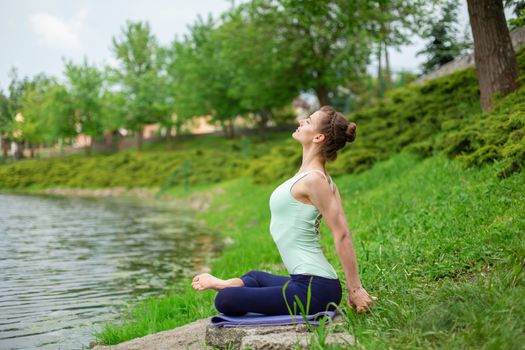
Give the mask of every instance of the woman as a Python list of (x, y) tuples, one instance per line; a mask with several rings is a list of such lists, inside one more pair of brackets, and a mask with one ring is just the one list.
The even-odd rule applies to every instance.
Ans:
[[(195, 276), (191, 286), (198, 291), (213, 289), (218, 291), (215, 300), (215, 306), (219, 312), (231, 315), (241, 315), (247, 312), (254, 312), (268, 315), (289, 314), (288, 307), (299, 315), (299, 305), (294, 305), (298, 296), (306, 311), (307, 291), (311, 287), (311, 298), (308, 314), (334, 309), (334, 304), (339, 304), (342, 297), (342, 290), (340, 282), (334, 269), (324, 256), (319, 243), (319, 221), (323, 216), (333, 235), (335, 246), (345, 273), (348, 288), (347, 303), (359, 312), (365, 312), (372, 304), (372, 300), (361, 284), (358, 273), (358, 266), (338, 189), (325, 171), (325, 162), (335, 160), (339, 149), (343, 148), (346, 142), (352, 142), (355, 138), (356, 124), (347, 120), (330, 106), (324, 106), (307, 118), (300, 121), (297, 130), (291, 135), (303, 145), (302, 165), (297, 173), (274, 190), (269, 201), (271, 213), (270, 231), (290, 276), (279, 276), (261, 271), (253, 270), (238, 278), (222, 280), (206, 273)], [(285, 284), (286, 302), (282, 289)]]

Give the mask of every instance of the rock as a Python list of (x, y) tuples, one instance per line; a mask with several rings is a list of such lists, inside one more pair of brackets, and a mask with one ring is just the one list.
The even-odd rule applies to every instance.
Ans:
[(153, 334), (112, 346), (97, 346), (92, 349), (95, 350), (161, 350), (176, 349), (199, 350), (203, 349), (207, 350), (212, 348), (207, 346), (204, 342), (204, 336), (206, 327), (210, 322), (210, 318), (204, 318), (174, 329)]
[[(303, 349), (311, 349), (310, 342), (317, 342), (312, 333), (283, 332), (277, 337), (274, 335), (250, 335), (243, 338), (239, 349), (251, 348), (250, 349), (287, 350), (293, 350), (299, 347)], [(355, 341), (352, 335), (341, 333), (330, 334), (324, 341), (324, 345), (333, 345), (337, 344), (347, 348), (355, 345)], [(321, 346), (313, 348), (323, 348)]]
[(253, 336), (257, 337), (266, 336), (275, 337), (277, 333), (280, 339), (281, 333), (305, 334), (308, 331), (305, 325), (272, 326), (256, 327), (218, 327), (211, 324), (207, 325), (205, 334), (206, 344), (223, 349), (227, 349), (230, 345), (230, 349), (241, 349), (240, 347), (242, 342), (245, 337)]
[[(303, 324), (283, 326), (241, 327), (218, 327), (210, 324), (210, 318), (204, 318), (174, 329), (150, 335), (112, 346), (95, 346), (93, 350), (150, 350), (176, 349), (199, 350), (226, 349), (261, 349), (278, 350), (303, 348), (309, 350), (311, 341), (315, 342), (319, 341), (314, 334), (308, 331), (307, 326)], [(335, 316), (331, 325), (327, 326), (325, 344), (338, 344), (346, 348), (355, 344), (355, 338), (347, 332), (340, 315)]]
[[(309, 332), (307, 326), (303, 324), (283, 326), (245, 327), (236, 327), (232, 328), (222, 327), (217, 327), (210, 324), (206, 328), (206, 344), (220, 349), (267, 349), (276, 350), (295, 349), (298, 347), (306, 349), (310, 347), (311, 341), (319, 341), (313, 333)], [(339, 344), (345, 347), (350, 346), (355, 344), (355, 338), (346, 332), (341, 315), (336, 315), (331, 325), (327, 326), (325, 344)]]

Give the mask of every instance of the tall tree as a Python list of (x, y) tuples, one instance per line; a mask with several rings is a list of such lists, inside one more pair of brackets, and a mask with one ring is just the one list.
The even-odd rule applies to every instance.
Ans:
[(430, 72), (453, 60), (464, 52), (469, 47), (469, 43), (458, 40), (459, 31), (457, 27), (458, 19), (458, 12), (459, 4), (454, 0), (450, 0), (443, 3), (441, 9), (441, 14), (439, 18), (435, 20), (430, 20), (423, 33), (422, 37), (429, 40), (424, 49), (417, 52), (415, 56), (424, 55), (428, 58), (422, 65), (422, 69), (425, 74)]
[(126, 97), (124, 92), (120, 91), (113, 91), (106, 89), (103, 94), (102, 99), (102, 117), (101, 122), (104, 133), (106, 146), (113, 151), (117, 150), (117, 142), (120, 128), (125, 127), (127, 114), (126, 107)]
[(21, 141), (27, 142), (32, 158), (34, 155), (34, 147), (47, 141), (50, 141), (53, 135), (52, 109), (50, 108), (53, 103), (53, 97), (50, 93), (50, 89), (57, 84), (55, 80), (42, 75), (37, 75), (24, 90), (20, 102), (20, 108), (19, 113), (15, 119), (14, 132), (15, 138)]
[(92, 145), (95, 138), (102, 136), (103, 132), (103, 113), (102, 115), (103, 105), (102, 99), (104, 92), (105, 79), (102, 72), (94, 66), (89, 65), (85, 58), (82, 64), (76, 65), (72, 62), (65, 62), (65, 75), (67, 79), (67, 87), (69, 95), (69, 99), (75, 111), (77, 122), (81, 129), (81, 133), (90, 137), (90, 141), (85, 150), (87, 155), (91, 154)]
[(151, 31), (148, 23), (128, 21), (122, 29), (120, 38), (112, 38), (112, 48), (115, 55), (120, 64), (120, 69), (114, 71), (122, 89), (127, 94), (126, 107), (128, 118), (126, 127), (136, 133), (137, 149), (141, 149), (143, 138), (143, 129), (146, 124), (157, 122), (162, 111), (157, 108), (163, 104), (158, 101), (163, 96), (160, 92), (159, 81), (160, 61), (158, 55), (158, 46), (157, 41)]
[(78, 134), (76, 128), (77, 122), (74, 105), (71, 101), (71, 97), (66, 89), (66, 87), (61, 84), (54, 83), (46, 91), (46, 99), (48, 102), (46, 106), (47, 111), (47, 117), (50, 128), (48, 137), (45, 139), (52, 144), (58, 143), (60, 148), (65, 144), (72, 144), (74, 139)]
[(274, 11), (261, 11), (262, 3), (258, 8), (248, 4), (244, 4), (225, 13), (223, 17), (223, 24), (214, 31), (214, 40), (221, 43), (220, 53), (224, 63), (232, 73), (232, 80), (228, 87), (228, 94), (238, 100), (243, 108), (257, 115), (257, 121), (262, 142), (266, 139), (266, 126), (272, 115), (272, 109), (282, 107), (292, 102), (293, 98), (299, 94), (300, 81), (297, 77), (289, 43), (279, 33), (284, 18)]
[(169, 75), (169, 85), (174, 97), (174, 106), (177, 117), (176, 125), (181, 125), (195, 116), (212, 115), (211, 123), (219, 122), (228, 137), (234, 137), (233, 121), (236, 116), (241, 115), (247, 111), (241, 105), (239, 100), (231, 95), (228, 91), (233, 79), (234, 72), (230, 69), (231, 65), (224, 57), (221, 47), (222, 42), (213, 38), (213, 34), (217, 24), (210, 15), (206, 20), (199, 16), (197, 20), (190, 28), (190, 34), (185, 36), (183, 41), (174, 40), (167, 68)]
[(518, 88), (518, 70), (515, 53), (512, 45), (504, 13), (502, 0), (467, 0), (468, 8), (474, 43), (474, 55), (478, 80), (481, 93), (481, 105), (483, 110), (487, 111), (491, 110), (493, 105), (492, 98), (495, 93), (508, 94)]
[[(285, 20), (280, 33), (293, 49), (292, 54), (296, 73), (301, 81), (301, 88), (306, 91), (312, 89), (316, 94), (321, 105), (330, 104), (330, 98), (338, 86), (347, 86), (349, 81), (360, 78), (365, 74), (371, 50), (370, 44), (371, 34), (365, 25), (368, 18), (367, 14), (368, 8), (366, 0), (347, 1), (337, 0), (325, 1), (309, 0), (305, 1), (297, 0), (281, 0), (269, 1), (260, 0), (253, 3), (273, 3), (273, 11), (279, 11)], [(263, 12), (265, 6), (261, 6)], [(285, 55), (289, 52), (287, 48)]]
[(429, 17), (430, 12), (425, 5), (426, 2), (422, 0), (380, 0), (366, 2), (362, 5), (364, 9), (363, 15), (366, 20), (363, 25), (371, 35), (371, 44), (373, 44), (378, 66), (377, 71), (377, 94), (381, 99), (385, 90), (389, 88), (392, 82), (392, 74), (390, 64), (389, 49), (397, 49), (401, 46), (411, 43), (411, 37), (419, 33), (423, 24), (427, 22)]
[(22, 104), (22, 98), (25, 90), (29, 89), (33, 83), (29, 78), (25, 77), (21, 79), (18, 76), (18, 72), (16, 68), (12, 68), (9, 73), (10, 81), (7, 93), (5, 97), (7, 98), (6, 105), (4, 106), (3, 119), (5, 122), (0, 127), (2, 133), (9, 138), (18, 143), (18, 153), (17, 158), (23, 157), (23, 151), (24, 140), (21, 136), (19, 131), (16, 130), (15, 116), (21, 112)]

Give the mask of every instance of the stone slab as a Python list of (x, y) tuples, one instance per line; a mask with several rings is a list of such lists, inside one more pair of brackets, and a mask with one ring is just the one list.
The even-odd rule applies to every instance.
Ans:
[(116, 345), (110, 346), (96, 346), (92, 350), (166, 350), (171, 349), (204, 350), (210, 350), (213, 348), (206, 346), (204, 338), (206, 326), (210, 323), (210, 318), (204, 318), (174, 329), (149, 335)]
[[(211, 318), (204, 318), (177, 328), (149, 335), (116, 345), (110, 346), (95, 346), (92, 350), (152, 350), (183, 349), (187, 350), (238, 349), (285, 349), (310, 348), (310, 344), (313, 334), (309, 332), (307, 326), (303, 324), (280, 326), (246, 327), (219, 327), (211, 325)], [(326, 344), (339, 344), (347, 348), (355, 342), (354, 337), (347, 332), (341, 317), (338, 313), (330, 325), (327, 325), (327, 335)]]

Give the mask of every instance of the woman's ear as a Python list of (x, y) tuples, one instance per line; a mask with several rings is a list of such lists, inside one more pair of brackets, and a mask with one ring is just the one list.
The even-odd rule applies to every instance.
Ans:
[(320, 133), (321, 134), (317, 134), (314, 138), (314, 142), (319, 143), (323, 142), (325, 138), (325, 135)]

